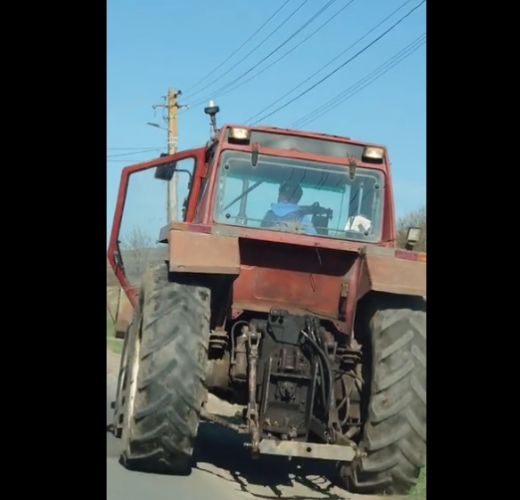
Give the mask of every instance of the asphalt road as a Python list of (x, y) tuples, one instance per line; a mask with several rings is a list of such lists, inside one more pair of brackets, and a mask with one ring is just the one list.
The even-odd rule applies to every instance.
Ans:
[[(199, 429), (199, 442), (196, 448), (197, 466), (189, 477), (177, 477), (146, 474), (127, 471), (118, 463), (119, 451), (119, 440), (107, 432), (107, 500), (172, 500), (177, 499), (208, 500), (209, 496), (214, 500), (229, 500), (261, 498), (265, 499), (334, 500), (355, 499), (359, 497), (332, 486), (326, 477), (330, 475), (330, 464), (322, 462), (309, 463), (301, 466), (282, 458), (263, 458), (259, 461), (251, 460), (250, 455), (244, 447), (240, 436), (229, 430), (213, 424), (204, 422)], [(115, 376), (111, 373), (107, 373), (107, 425), (111, 419), (110, 402), (115, 391)], [(363, 500), (378, 498), (363, 496)]]
[[(213, 500), (233, 500), (245, 497), (232, 484), (199, 469), (194, 469), (190, 477), (174, 477), (146, 474), (127, 471), (119, 463), (120, 443), (112, 434), (107, 432), (107, 500), (172, 500), (176, 498), (195, 500), (208, 500), (209, 491)], [(111, 420), (111, 412), (110, 405), (114, 392), (114, 383), (107, 375), (107, 425)]]

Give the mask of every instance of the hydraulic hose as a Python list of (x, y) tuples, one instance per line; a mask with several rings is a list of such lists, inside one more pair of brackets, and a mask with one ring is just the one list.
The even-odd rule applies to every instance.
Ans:
[[(329, 412), (332, 405), (333, 389), (334, 385), (332, 369), (330, 363), (329, 359), (323, 350), (314, 339), (303, 330), (302, 329), (301, 333), (313, 346), (316, 350), (319, 355), (322, 359), (325, 365), (327, 373), (328, 383), (327, 399), (326, 408), (327, 413)], [(325, 373), (323, 377), (325, 380)]]

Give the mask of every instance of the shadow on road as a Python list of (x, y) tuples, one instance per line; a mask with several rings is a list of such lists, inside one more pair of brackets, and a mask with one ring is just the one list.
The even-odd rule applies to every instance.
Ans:
[[(240, 435), (229, 429), (213, 423), (205, 422), (200, 424), (198, 442), (195, 448), (195, 457), (198, 469), (217, 476), (225, 480), (235, 482), (242, 491), (258, 498), (273, 499), (287, 497), (287, 489), (292, 488), (291, 498), (298, 499), (344, 499), (344, 496), (339, 496), (331, 490), (335, 487), (331, 482), (334, 476), (335, 465), (329, 462), (306, 460), (299, 463), (294, 460), (290, 461), (282, 457), (262, 457), (256, 460), (252, 460), (250, 451), (242, 445), (250, 439), (247, 435)], [(258, 494), (258, 489), (266, 491)]]

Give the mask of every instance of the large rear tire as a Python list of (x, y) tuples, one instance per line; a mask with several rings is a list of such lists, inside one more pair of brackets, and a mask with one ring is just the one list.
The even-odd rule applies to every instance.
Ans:
[(352, 464), (343, 466), (341, 474), (346, 481), (346, 488), (353, 492), (379, 494), (406, 494), (417, 482), (421, 469), (426, 464), (426, 302), (421, 298), (378, 293), (366, 298), (358, 311), (362, 333), (368, 336), (371, 346), (370, 392), (367, 414), (359, 449), (365, 455)]
[(169, 281), (167, 268), (164, 263), (149, 266), (144, 276), (134, 320), (139, 326), (133, 347), (129, 351), (129, 367), (122, 438), (123, 442), (122, 462), (128, 469), (154, 473), (184, 475), (191, 473), (193, 448), (199, 424), (201, 404), (205, 395), (204, 383), (209, 338), (210, 290), (203, 286)]

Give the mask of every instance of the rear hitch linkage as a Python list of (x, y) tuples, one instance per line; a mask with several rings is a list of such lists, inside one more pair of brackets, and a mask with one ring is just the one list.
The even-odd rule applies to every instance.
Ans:
[(254, 325), (250, 324), (250, 329), (247, 334), (248, 336), (247, 342), (248, 348), (248, 363), (249, 369), (248, 378), (249, 400), (247, 408), (247, 419), (252, 440), (251, 445), (253, 456), (259, 453), (260, 441), (260, 436), (258, 412), (258, 406), (256, 402), (257, 374), (258, 352), (261, 336), (256, 330)]

